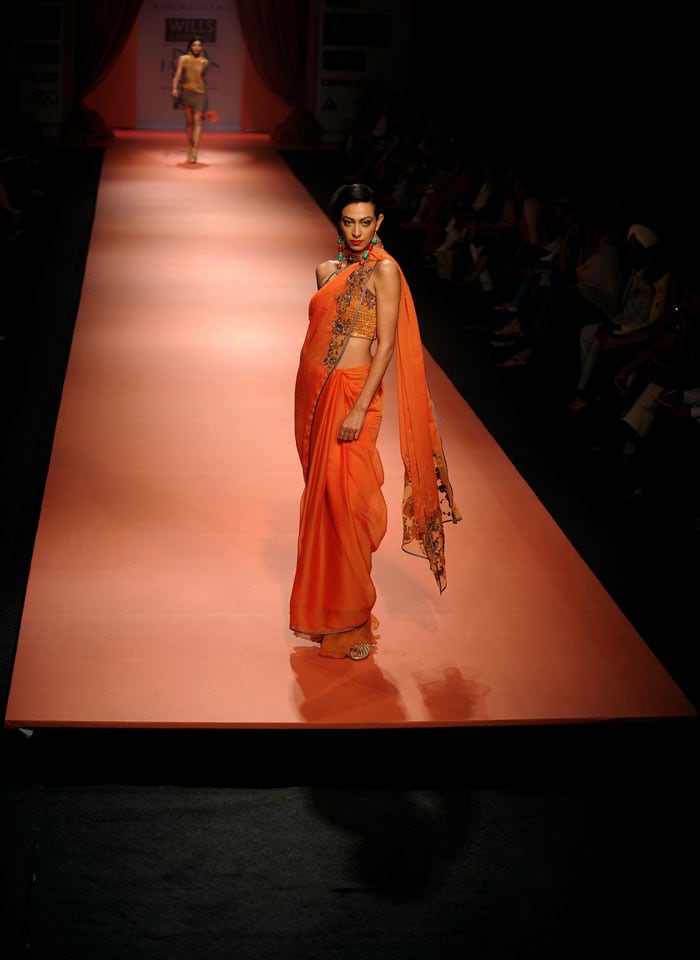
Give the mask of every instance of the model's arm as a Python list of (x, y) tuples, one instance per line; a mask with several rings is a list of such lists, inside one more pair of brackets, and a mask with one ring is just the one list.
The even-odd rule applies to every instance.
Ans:
[(399, 272), (395, 264), (389, 260), (380, 260), (374, 272), (374, 289), (377, 306), (377, 345), (365, 383), (354, 406), (343, 421), (340, 432), (343, 439), (358, 439), (368, 408), (382, 380), (394, 353), (401, 287)]
[(172, 88), (172, 92), (173, 96), (178, 96), (179, 92), (179, 86), (183, 68), (184, 58), (185, 57), (181, 56), (178, 61), (178, 65), (175, 74), (173, 78)]

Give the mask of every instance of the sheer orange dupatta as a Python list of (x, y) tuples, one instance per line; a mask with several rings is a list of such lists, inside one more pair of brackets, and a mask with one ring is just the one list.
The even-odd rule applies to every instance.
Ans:
[[(403, 272), (399, 268), (402, 283), (397, 332), (396, 359), (400, 448), (404, 466), (403, 529), (402, 549), (408, 553), (426, 558), (441, 593), (447, 585), (445, 555), (444, 522), (459, 522), (462, 518), (455, 503), (432, 401), (426, 378), (423, 348), (414, 302)], [(381, 249), (375, 252), (378, 258), (390, 256)]]

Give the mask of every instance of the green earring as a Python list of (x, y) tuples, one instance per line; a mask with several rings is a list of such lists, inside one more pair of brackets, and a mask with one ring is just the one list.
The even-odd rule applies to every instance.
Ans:
[[(378, 238), (376, 234), (372, 238), (370, 242), (370, 246), (375, 246), (378, 242)], [(362, 260), (366, 260), (369, 255), (369, 246), (362, 254)]]

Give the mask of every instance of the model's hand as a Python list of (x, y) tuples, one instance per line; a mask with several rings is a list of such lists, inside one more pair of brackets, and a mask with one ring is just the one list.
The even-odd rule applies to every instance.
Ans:
[(360, 411), (353, 409), (342, 422), (338, 436), (338, 442), (342, 443), (355, 441), (359, 438), (365, 419), (365, 414)]

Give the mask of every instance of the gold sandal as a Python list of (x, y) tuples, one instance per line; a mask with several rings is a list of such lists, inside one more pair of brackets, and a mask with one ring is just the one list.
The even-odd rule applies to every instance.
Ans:
[(364, 642), (354, 646), (348, 651), (347, 656), (352, 660), (358, 661), (366, 659), (369, 655), (373, 645), (369, 642)]

